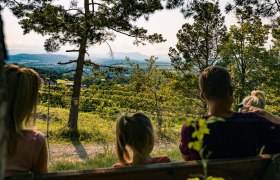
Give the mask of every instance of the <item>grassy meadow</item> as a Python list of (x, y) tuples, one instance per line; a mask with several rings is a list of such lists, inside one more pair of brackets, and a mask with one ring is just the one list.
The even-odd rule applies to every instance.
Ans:
[[(71, 139), (67, 133), (67, 122), (69, 113), (69, 109), (57, 108), (50, 108), (50, 116), (48, 136), (49, 154), (49, 171), (80, 170), (98, 168), (111, 167), (114, 163), (118, 162), (115, 150), (115, 120), (102, 118), (98, 114), (81, 112), (79, 114), (78, 124), (80, 135), (79, 139)], [(155, 148), (152, 154), (154, 156), (168, 156), (173, 162), (182, 161), (178, 147), (179, 143), (179, 139), (180, 125), (165, 129), (166, 135), (161, 137), (156, 136)], [(47, 134), (47, 119), (48, 109), (44, 106), (38, 106), (37, 113), (37, 120), (35, 129)], [(168, 139), (164, 137), (169, 137)]]

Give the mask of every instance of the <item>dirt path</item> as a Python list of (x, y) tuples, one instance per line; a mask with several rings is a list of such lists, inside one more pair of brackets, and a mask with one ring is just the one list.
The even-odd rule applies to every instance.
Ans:
[[(108, 152), (113, 152), (114, 150), (114, 144), (108, 145), (107, 143), (106, 145), (94, 143), (82, 144), (77, 144), (73, 145), (70, 141), (69, 143), (57, 144), (50, 144), (49, 146), (50, 162), (55, 161), (63, 160), (64, 161), (82, 161), (88, 158), (92, 158), (98, 154)], [(154, 151), (165, 149), (171, 146), (174, 146), (174, 144), (159, 143), (155, 143)]]

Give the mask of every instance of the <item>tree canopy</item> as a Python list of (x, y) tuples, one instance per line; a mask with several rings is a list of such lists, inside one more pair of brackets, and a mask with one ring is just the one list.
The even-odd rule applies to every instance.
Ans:
[(173, 66), (178, 70), (185, 73), (188, 72), (194, 72), (197, 74), (201, 73), (206, 67), (212, 66), (216, 64), (220, 58), (219, 53), (220, 53), (221, 45), (222, 38), (224, 37), (226, 32), (226, 28), (224, 24), (224, 16), (221, 14), (218, 3), (212, 4), (214, 3), (205, 2), (207, 3), (199, 3), (195, 5), (195, 9), (193, 18), (195, 22), (192, 24), (188, 23), (184, 24), (177, 34), (178, 42), (176, 45), (176, 49), (171, 47), (169, 50), (169, 55)]

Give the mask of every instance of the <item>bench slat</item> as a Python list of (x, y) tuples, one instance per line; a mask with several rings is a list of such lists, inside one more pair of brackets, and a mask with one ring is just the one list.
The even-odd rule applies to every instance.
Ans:
[[(189, 162), (175, 163), (171, 163), (153, 164), (140, 166), (116, 168), (98, 169), (93, 170), (73, 171), (55, 172), (35, 175), (33, 179), (55, 179), (62, 180), (62, 179), (73, 180), (71, 179), (80, 180), (88, 179), (95, 180), (150, 180), (185, 180), (189, 177), (192, 177), (193, 175), (202, 174), (203, 171), (201, 161), (191, 161)], [(263, 158), (257, 157), (241, 159), (219, 160), (213, 160), (209, 161), (208, 165), (208, 169), (209, 175), (218, 177), (222, 177), (228, 180), (250, 180), (262, 176), (270, 162), (272, 158), (268, 157)]]

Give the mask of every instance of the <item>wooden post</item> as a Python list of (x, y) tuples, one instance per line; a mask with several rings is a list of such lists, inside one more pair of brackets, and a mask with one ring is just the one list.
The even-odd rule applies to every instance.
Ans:
[(6, 80), (5, 81), (4, 64), (4, 60), (7, 59), (6, 49), (5, 47), (3, 29), (3, 24), (1, 16), (1, 13), (0, 16), (0, 179), (4, 179), (5, 162), (6, 150), (6, 136), (5, 127), (6, 109), (6, 102), (4, 97)]

